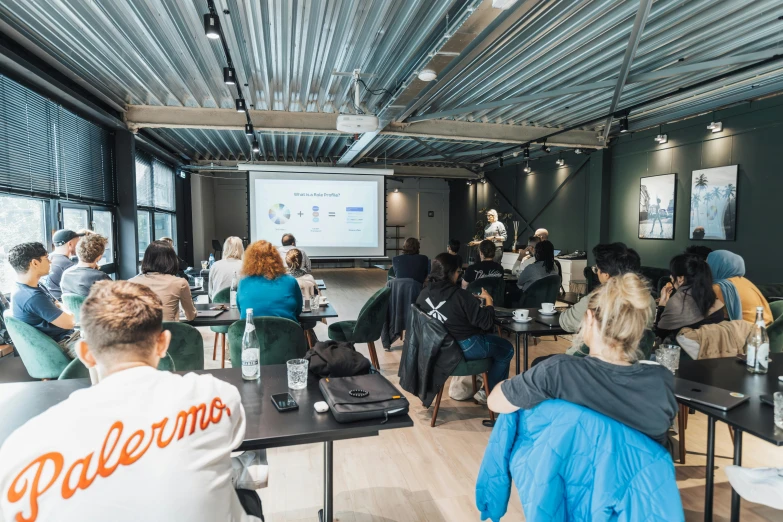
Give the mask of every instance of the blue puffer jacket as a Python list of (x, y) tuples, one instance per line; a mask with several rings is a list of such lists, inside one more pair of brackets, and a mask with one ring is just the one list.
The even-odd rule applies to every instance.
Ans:
[(491, 435), (479, 473), (476, 489), (476, 501), (482, 520), (490, 519), (496, 522), (506, 513), (512, 477), (517, 487), (527, 522), (546, 521), (656, 521), (675, 522), (685, 520), (672, 460), (665, 448), (643, 434), (592, 410), (561, 400), (547, 400), (533, 409), (500, 416)]

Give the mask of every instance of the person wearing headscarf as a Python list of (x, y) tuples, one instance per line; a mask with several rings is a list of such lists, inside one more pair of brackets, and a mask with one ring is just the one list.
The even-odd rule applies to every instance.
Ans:
[(495, 255), (493, 261), (500, 264), (503, 256), (503, 247), (504, 243), (507, 238), (507, 232), (503, 223), (498, 220), (498, 213), (494, 208), (487, 211), (488, 224), (484, 230), (484, 239), (493, 241), (496, 247)]
[(773, 320), (771, 310), (768, 303), (759, 290), (752, 282), (745, 278), (745, 264), (742, 257), (727, 250), (717, 250), (710, 253), (707, 257), (707, 262), (711, 270), (714, 283), (713, 287), (717, 298), (724, 303), (727, 317), (732, 320), (743, 319), (750, 322), (755, 322), (756, 314), (756, 307), (762, 306), (764, 310), (763, 317), (765, 322), (768, 326)]

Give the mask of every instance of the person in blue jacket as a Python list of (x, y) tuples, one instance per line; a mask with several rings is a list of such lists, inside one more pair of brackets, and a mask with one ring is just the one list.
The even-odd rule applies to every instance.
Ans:
[(489, 408), (498, 413), (510, 413), (522, 409), (530, 409), (548, 399), (562, 399), (599, 412), (647, 435), (668, 448), (672, 448), (667, 434), (677, 411), (677, 404), (673, 389), (674, 385), (672, 373), (660, 364), (639, 360), (638, 346), (650, 317), (649, 288), (636, 274), (627, 273), (610, 279), (591, 294), (586, 313), (574, 342), (579, 346), (586, 344), (590, 349), (589, 357), (577, 358), (562, 354), (551, 357), (518, 376), (503, 382), (493, 390), (488, 400)]
[(237, 305), (240, 311), (240, 318), (245, 319), (247, 309), (253, 309), (254, 317), (270, 316), (286, 318), (298, 323), (303, 304), (302, 294), (296, 279), (287, 273), (279, 253), (271, 243), (262, 240), (252, 243), (246, 250), (243, 258), (242, 277), (239, 282), (237, 293)]

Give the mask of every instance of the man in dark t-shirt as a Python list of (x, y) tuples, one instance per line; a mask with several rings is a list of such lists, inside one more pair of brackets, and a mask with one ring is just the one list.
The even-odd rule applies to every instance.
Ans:
[(479, 279), (487, 277), (503, 277), (504, 271), (503, 266), (493, 260), (495, 254), (496, 248), (495, 244), (489, 240), (484, 240), (479, 244), (480, 262), (469, 266), (466, 270), (463, 279), (463, 288), (467, 287), (467, 284)]
[(23, 243), (12, 248), (8, 256), (8, 261), (17, 274), (16, 289), (12, 296), (13, 317), (32, 326), (57, 342), (66, 354), (73, 358), (73, 353), (70, 348), (79, 335), (74, 332), (75, 319), (72, 314), (64, 310), (54, 297), (44, 288), (39, 285), (39, 280), (50, 272), (50, 262), (45, 247), (40, 243)]
[(78, 234), (72, 230), (64, 229), (56, 231), (53, 236), (54, 250), (49, 258), (50, 262), (50, 268), (46, 282), (46, 286), (50, 294), (58, 300), (61, 299), (62, 291), (60, 285), (62, 275), (65, 271), (76, 264), (71, 259), (76, 253), (76, 248), (80, 238), (86, 234)]

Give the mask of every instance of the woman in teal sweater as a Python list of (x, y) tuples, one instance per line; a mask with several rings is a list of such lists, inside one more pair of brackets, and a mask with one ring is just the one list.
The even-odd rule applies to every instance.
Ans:
[(246, 309), (252, 308), (254, 317), (270, 316), (286, 318), (298, 323), (303, 304), (301, 291), (295, 278), (287, 274), (280, 255), (276, 248), (266, 241), (261, 240), (251, 244), (245, 252), (243, 260), (242, 277), (239, 283), (237, 294), (237, 303), (242, 319), (246, 317)]

